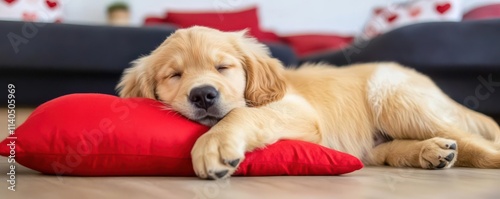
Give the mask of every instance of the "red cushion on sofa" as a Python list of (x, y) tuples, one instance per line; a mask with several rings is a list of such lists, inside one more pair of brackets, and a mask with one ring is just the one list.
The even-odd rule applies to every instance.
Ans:
[(249, 34), (254, 37), (261, 41), (280, 41), (272, 39), (277, 39), (279, 38), (274, 38), (263, 32), (260, 28), (258, 15), (258, 11), (256, 7), (251, 8), (239, 11), (229, 12), (189, 12), (169, 11), (167, 12), (165, 21), (168, 23), (173, 23), (183, 28), (191, 27), (196, 25), (209, 27), (221, 30), (222, 31), (237, 31), (249, 28)]
[(145, 25), (154, 25), (166, 23), (164, 18), (157, 17), (151, 16), (149, 16), (145, 18), (144, 26)]
[[(193, 122), (174, 112), (165, 109), (163, 104), (154, 100), (141, 98), (133, 98), (125, 99), (103, 94), (73, 94), (54, 99), (36, 108), (26, 121), (15, 130), (15, 134), (0, 143), (0, 155), (7, 156), (13, 154), (17, 163), (46, 174), (89, 176), (150, 175), (183, 176), (195, 176), (191, 163), (190, 152), (197, 138), (207, 131), (208, 127)], [(335, 175), (355, 171), (362, 167), (361, 162), (353, 156), (310, 143), (295, 141), (281, 141), (265, 148), (247, 154), (247, 159), (242, 163), (236, 175)]]
[(337, 50), (342, 48), (348, 45), (353, 41), (353, 37), (346, 36), (314, 34), (303, 34), (305, 35), (300, 35), (286, 36), (281, 38), (287, 43), (292, 46), (296, 53), (300, 56), (305, 56), (310, 54), (327, 50)]
[(465, 14), (464, 13), (463, 20), (472, 20), (487, 19), (500, 18), (500, 4), (498, 3), (494, 4), (492, 4), (483, 6), (473, 9)]
[(260, 41), (267, 42), (280, 42), (281, 40), (279, 36), (273, 32), (266, 31), (262, 31), (262, 33), (259, 39)]

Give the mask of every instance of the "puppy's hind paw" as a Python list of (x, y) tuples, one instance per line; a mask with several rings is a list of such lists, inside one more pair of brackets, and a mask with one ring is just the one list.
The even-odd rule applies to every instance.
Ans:
[(426, 140), (422, 141), (423, 143), (419, 158), (420, 164), (422, 168), (431, 169), (438, 169), (449, 168), (453, 166), (457, 159), (457, 149), (458, 147), (456, 141), (448, 139), (436, 137), (437, 138), (433, 138)]

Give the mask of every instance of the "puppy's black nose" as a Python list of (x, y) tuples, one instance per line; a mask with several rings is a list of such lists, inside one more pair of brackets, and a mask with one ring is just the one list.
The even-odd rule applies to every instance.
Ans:
[(214, 87), (210, 86), (201, 86), (192, 89), (188, 97), (191, 103), (197, 107), (200, 108), (207, 109), (213, 105), (218, 99), (219, 95), (219, 93)]

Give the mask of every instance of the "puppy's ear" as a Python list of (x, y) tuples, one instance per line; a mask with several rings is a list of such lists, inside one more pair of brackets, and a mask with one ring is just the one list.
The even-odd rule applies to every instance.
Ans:
[(280, 61), (271, 57), (269, 50), (266, 46), (258, 42), (255, 38), (247, 37), (246, 34), (246, 30), (234, 33), (237, 37), (236, 42), (237, 43), (236, 47), (242, 54), (242, 60), (246, 74), (246, 84), (245, 97), (249, 106), (261, 106), (282, 99), (286, 92), (286, 86), (283, 74), (283, 66)]
[(133, 66), (125, 70), (121, 79), (119, 83), (116, 88), (118, 92), (120, 97), (143, 97), (148, 98), (155, 99), (155, 85), (154, 74), (149, 74), (148, 69), (148, 57), (143, 57), (138, 59), (133, 62)]

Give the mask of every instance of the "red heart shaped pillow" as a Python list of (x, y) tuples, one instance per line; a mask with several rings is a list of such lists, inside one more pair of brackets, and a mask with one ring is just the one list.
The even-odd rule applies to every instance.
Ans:
[[(6, 156), (27, 167), (46, 174), (90, 176), (144, 175), (187, 176), (195, 176), (191, 163), (190, 152), (197, 138), (207, 131), (208, 127), (193, 122), (174, 112), (165, 109), (163, 104), (154, 100), (139, 98), (124, 99), (109, 95), (97, 94), (73, 94), (54, 99), (38, 107), (10, 138), (5, 139), (0, 145), (0, 154)], [(363, 165), (358, 159), (350, 155), (310, 143), (298, 141), (281, 141), (264, 148), (247, 154), (245, 160), (234, 175), (335, 175), (347, 173), (360, 169)]]

